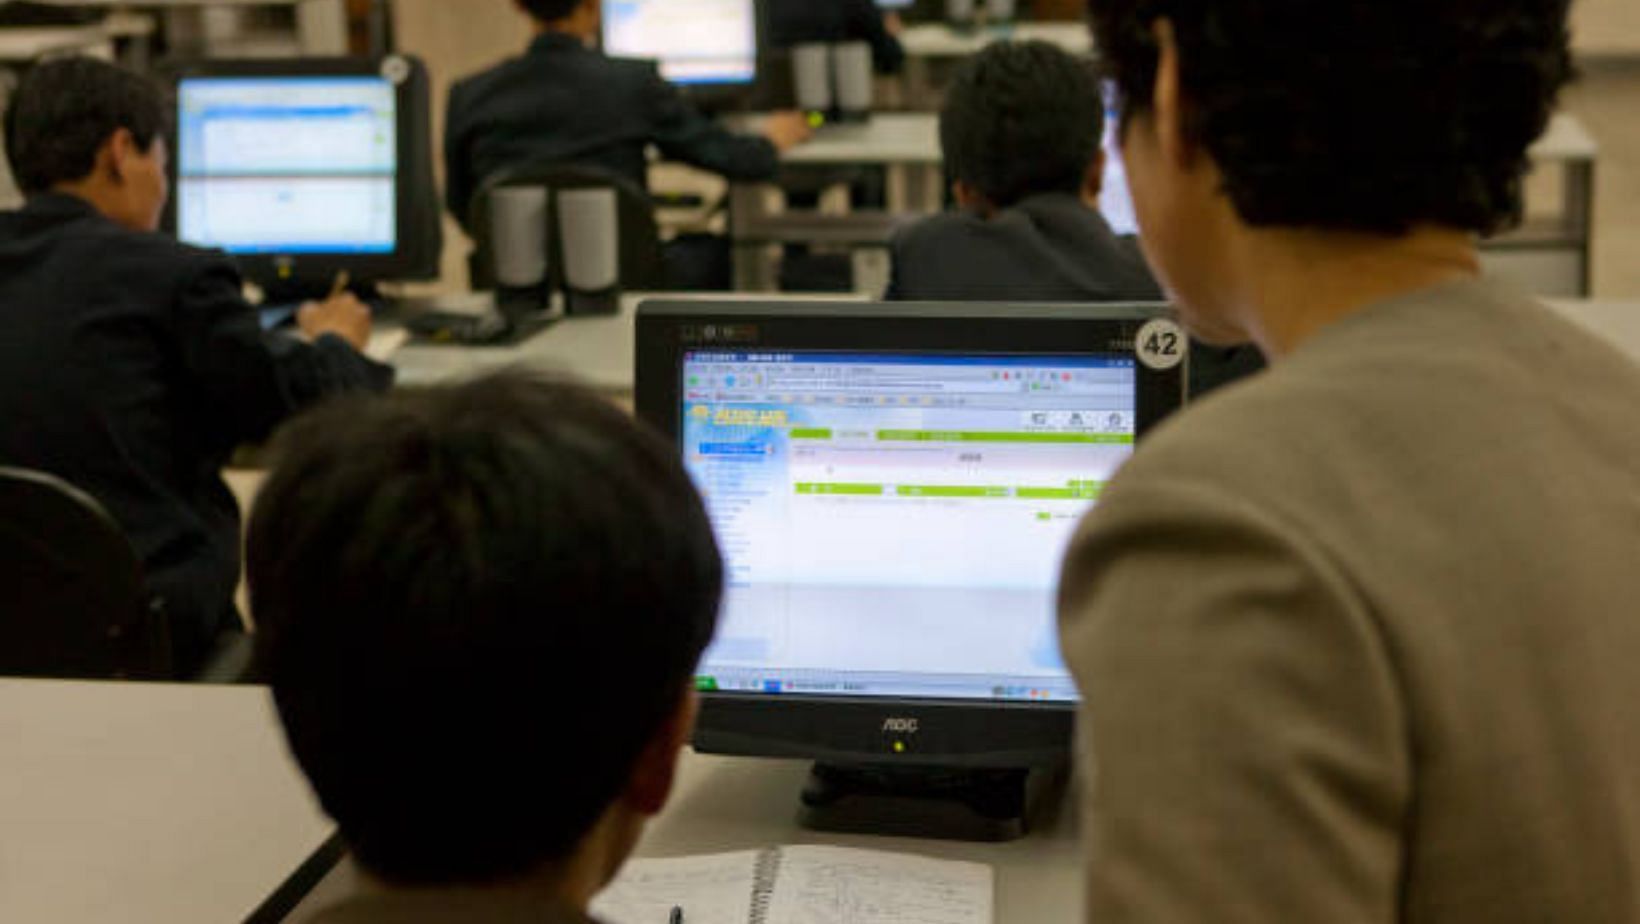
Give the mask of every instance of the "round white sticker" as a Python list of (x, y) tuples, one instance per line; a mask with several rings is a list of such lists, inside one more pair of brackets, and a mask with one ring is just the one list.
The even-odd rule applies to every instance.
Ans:
[(396, 55), (387, 57), (381, 62), (380, 71), (383, 78), (396, 85), (402, 84), (411, 77), (412, 69), (410, 62), (402, 57)]
[(1138, 358), (1148, 368), (1159, 371), (1166, 371), (1178, 367), (1188, 357), (1189, 339), (1179, 325), (1169, 320), (1159, 319), (1150, 322), (1140, 329), (1135, 345)]

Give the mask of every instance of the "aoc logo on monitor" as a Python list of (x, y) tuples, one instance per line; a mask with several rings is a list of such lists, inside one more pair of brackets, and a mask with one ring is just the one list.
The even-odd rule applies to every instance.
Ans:
[(919, 722), (917, 718), (907, 717), (901, 718), (892, 717), (885, 719), (882, 728), (882, 733), (909, 734), (916, 734), (919, 729)]

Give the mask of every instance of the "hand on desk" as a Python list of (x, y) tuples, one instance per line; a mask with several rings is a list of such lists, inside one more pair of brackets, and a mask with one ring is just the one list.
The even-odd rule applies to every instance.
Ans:
[(303, 305), (297, 314), (297, 324), (304, 335), (311, 339), (316, 339), (325, 334), (335, 334), (350, 343), (355, 349), (363, 351), (369, 343), (372, 325), (371, 312), (366, 305), (350, 293), (341, 293), (322, 302), (309, 302)]
[(802, 113), (791, 111), (771, 113), (762, 126), (762, 135), (773, 144), (778, 151), (785, 152), (807, 140), (813, 135), (813, 130)]

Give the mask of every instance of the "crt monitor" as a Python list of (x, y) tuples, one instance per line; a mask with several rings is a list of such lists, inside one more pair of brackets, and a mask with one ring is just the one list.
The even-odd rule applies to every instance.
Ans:
[(178, 237), (187, 243), (221, 249), (236, 257), (248, 278), (265, 286), (322, 291), (342, 271), (361, 282), (432, 277), (437, 273), (440, 250), (440, 218), (433, 176), (427, 75), (414, 59), (395, 56), (378, 60), (362, 59), (208, 62), (184, 70), (177, 78), (174, 225)]
[(657, 60), (663, 78), (688, 89), (747, 88), (756, 80), (759, 42), (758, 8), (754, 0), (604, 0), (602, 15), (602, 42), (605, 52), (614, 57)]
[[(708, 505), (726, 561), (728, 580), (720, 628), (698, 672), (705, 705), (694, 744), (705, 752), (810, 758), (830, 767), (1015, 769), (1061, 762), (1068, 753), (1076, 690), (1056, 647), (1055, 593), (1059, 563), (1074, 530), (1145, 432), (1181, 404), (1185, 339), (1159, 306), (879, 305), (758, 305), (691, 302), (646, 304), (639, 312), (636, 402), (641, 416), (673, 438)], [(1146, 345), (1174, 358), (1147, 365), (1137, 352)]]

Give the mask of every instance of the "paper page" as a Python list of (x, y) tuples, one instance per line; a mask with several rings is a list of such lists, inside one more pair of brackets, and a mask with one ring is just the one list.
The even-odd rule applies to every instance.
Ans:
[(641, 859), (628, 861), (613, 883), (592, 901), (591, 915), (604, 924), (667, 924), (673, 906), (684, 909), (686, 924), (748, 924), (753, 893), (757, 852), (742, 852), (671, 859)]
[(993, 916), (993, 870), (981, 864), (936, 860), (910, 855), (838, 848), (804, 846), (784, 848), (767, 924), (991, 924)]

